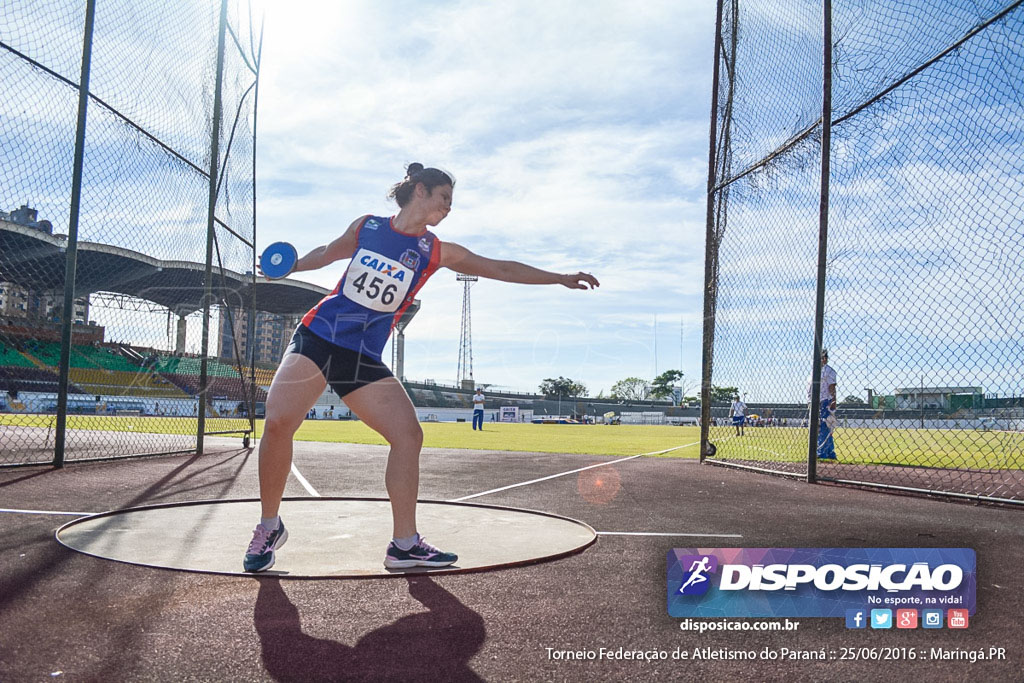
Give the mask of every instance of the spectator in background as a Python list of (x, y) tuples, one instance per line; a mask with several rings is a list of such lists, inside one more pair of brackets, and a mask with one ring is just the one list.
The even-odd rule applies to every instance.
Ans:
[(473, 400), (473, 410), (472, 427), (474, 431), (478, 429), (482, 431), (484, 419), (484, 410), (485, 398), (481, 388), (477, 388), (472, 400)]
[[(822, 366), (821, 375), (819, 430), (817, 445), (817, 459), (822, 460), (836, 460), (833, 432), (836, 424), (837, 390), (837, 375), (835, 371), (828, 363), (829, 358), (827, 349), (823, 349), (821, 355), (821, 362)], [(807, 393), (809, 403), (812, 398), (813, 376), (808, 383)]]
[(736, 395), (731, 405), (730, 413), (732, 417), (732, 422), (736, 429), (736, 436), (743, 436), (743, 429), (746, 418), (745, 416), (746, 406), (740, 399), (739, 395)]

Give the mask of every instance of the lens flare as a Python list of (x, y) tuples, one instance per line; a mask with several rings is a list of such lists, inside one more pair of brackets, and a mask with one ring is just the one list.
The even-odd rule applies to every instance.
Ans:
[(605, 505), (615, 499), (621, 487), (621, 479), (619, 473), (614, 467), (609, 466), (579, 472), (577, 485), (580, 496), (589, 503), (600, 505)]

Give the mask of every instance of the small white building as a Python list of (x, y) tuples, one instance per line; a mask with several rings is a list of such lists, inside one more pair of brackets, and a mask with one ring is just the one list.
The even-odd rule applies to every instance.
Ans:
[(895, 410), (941, 410), (945, 411), (956, 410), (963, 407), (980, 407), (984, 405), (984, 392), (982, 387), (948, 386), (942, 387), (912, 387), (895, 389)]

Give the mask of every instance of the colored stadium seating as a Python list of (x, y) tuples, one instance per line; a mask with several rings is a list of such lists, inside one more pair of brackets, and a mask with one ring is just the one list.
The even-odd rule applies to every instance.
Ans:
[(111, 349), (104, 347), (96, 347), (79, 345), (73, 347), (72, 359), (72, 367), (94, 367), (114, 371), (136, 373), (140, 370), (139, 366)]
[[(201, 359), (192, 357), (162, 356), (156, 363), (154, 368), (157, 372), (170, 374), (199, 376), (201, 369)], [(211, 357), (208, 361), (208, 377), (231, 377), (238, 378), (239, 374), (233, 365), (221, 362)]]
[(17, 349), (4, 343), (0, 339), (0, 366), (30, 368), (36, 367), (32, 362), (23, 355), (17, 351)]
[[(56, 373), (37, 367), (22, 367), (0, 366), (0, 391), (12, 393), (25, 391), (30, 392), (57, 392), (59, 379)], [(87, 393), (80, 388), (69, 382), (69, 394), (82, 394)]]
[(257, 367), (255, 370), (255, 380), (257, 385), (260, 386), (269, 387), (273, 380), (276, 370)]
[(161, 398), (189, 398), (187, 394), (165, 378), (137, 368), (131, 372), (102, 369), (73, 368), (69, 369), (69, 377), (75, 384), (88, 393), (99, 395), (130, 396)]
[[(246, 401), (249, 397), (247, 382), (243, 380), (235, 366), (211, 357), (208, 361), (208, 381), (209, 395), (214, 398), (226, 398), (231, 400)], [(186, 393), (193, 396), (198, 394), (201, 365), (201, 359), (187, 356), (162, 356), (156, 360), (153, 369)], [(266, 370), (257, 369), (257, 378), (256, 401), (266, 401), (266, 392), (259, 386)]]
[[(129, 348), (125, 351), (114, 346), (74, 345), (72, 349), (69, 368), (70, 392), (74, 394), (160, 398), (187, 398), (198, 394), (201, 359), (189, 356), (166, 356), (157, 354), (153, 350)], [(33, 339), (16, 339), (0, 336), (0, 391), (57, 392), (60, 357), (60, 343)], [(210, 397), (244, 401), (250, 396), (246, 383), (232, 364), (211, 357), (208, 361), (209, 393)], [(256, 401), (266, 401), (266, 392), (260, 386), (269, 386), (275, 371), (267, 368), (256, 368)]]
[[(134, 373), (139, 370), (139, 366), (113, 350), (105, 347), (96, 347), (89, 345), (76, 345), (72, 347), (70, 358), (70, 368), (79, 368), (105, 369), (109, 370)], [(34, 358), (46, 366), (53, 368), (59, 367), (60, 359), (60, 344), (56, 342), (45, 341), (30, 339), (22, 342), (22, 347), (25, 354)]]
[[(249, 395), (245, 384), (239, 377), (208, 377), (208, 383), (209, 395), (213, 398), (223, 398), (241, 401), (247, 400)], [(199, 393), (199, 375), (165, 374), (164, 376), (188, 394), (193, 396)], [(266, 401), (266, 392), (257, 386), (256, 391), (256, 401)]]

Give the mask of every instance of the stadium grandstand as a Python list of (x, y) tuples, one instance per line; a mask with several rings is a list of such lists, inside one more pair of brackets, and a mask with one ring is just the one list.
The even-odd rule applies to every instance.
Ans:
[[(191, 415), (199, 389), (201, 358), (191, 355), (173, 355), (123, 343), (76, 345), (70, 350), (69, 393), (77, 396), (75, 412), (81, 412), (82, 396), (92, 398), (89, 412), (115, 412), (120, 399), (135, 398), (134, 408), (145, 414)], [(50, 412), (56, 399), (60, 356), (60, 343), (33, 338), (20, 338), (0, 333), (0, 390), (7, 394), (6, 409), (15, 412)], [(223, 402), (243, 402), (249, 399), (241, 374), (234, 365), (213, 358), (208, 360), (209, 392), (214, 399)], [(265, 401), (265, 390), (273, 376), (273, 370), (257, 368), (256, 401)]]
[[(194, 416), (198, 413), (203, 355), (186, 352), (185, 319), (199, 309), (203, 264), (179, 261), (163, 261), (111, 245), (97, 243), (80, 245), (79, 260), (87, 271), (106, 274), (88, 287), (90, 293), (77, 298), (68, 367), (68, 413), (97, 415), (130, 413), (159, 416)], [(54, 234), (48, 221), (36, 221), (36, 211), (24, 208), (0, 218), (0, 268), (5, 276), (0, 283), (3, 307), (0, 311), (0, 412), (49, 415), (57, 411), (61, 355), (59, 306), (53, 293), (63, 273), (65, 235)], [(252, 400), (259, 415), (275, 370), (270, 363), (240, 363), (232, 358), (208, 357), (207, 362), (208, 416), (244, 417)], [(89, 302), (101, 296), (116, 296), (163, 310), (179, 319), (173, 349), (160, 349), (127, 341), (108, 341), (106, 327), (95, 319), (99, 307)], [(236, 299), (253, 301), (271, 316), (292, 315), (309, 307), (327, 292), (322, 288), (295, 280), (271, 281), (259, 277), (250, 285), (251, 275), (227, 272), (222, 286), (235, 292)], [(243, 328), (237, 340), (245, 350), (250, 342)], [(251, 391), (248, 379), (251, 369), (254, 379)]]

